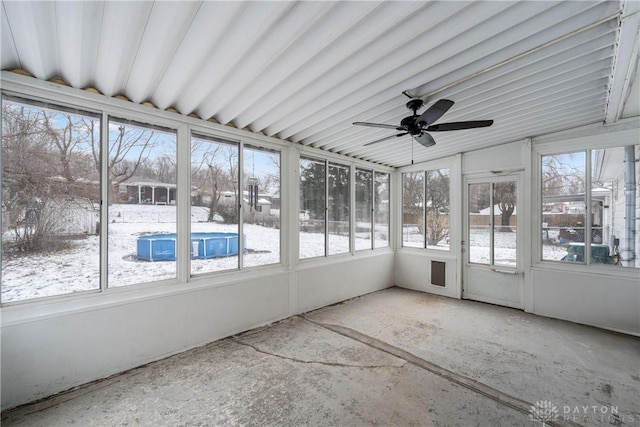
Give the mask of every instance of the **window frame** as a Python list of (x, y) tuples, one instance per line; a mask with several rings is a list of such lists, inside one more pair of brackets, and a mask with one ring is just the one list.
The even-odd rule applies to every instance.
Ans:
[[(620, 123), (609, 125), (594, 125), (586, 126), (580, 129), (549, 136), (535, 138), (532, 142), (532, 167), (531, 174), (533, 193), (532, 201), (535, 205), (532, 217), (532, 233), (531, 246), (533, 267), (543, 267), (565, 271), (582, 272), (596, 272), (613, 276), (630, 277), (636, 277), (640, 268), (590, 263), (591, 248), (585, 243), (585, 263), (574, 263), (543, 259), (542, 228), (542, 212), (543, 202), (541, 181), (542, 177), (543, 157), (581, 152), (585, 152), (585, 228), (591, 230), (591, 198), (590, 194), (592, 185), (591, 166), (591, 152), (596, 150), (621, 148), (627, 145), (638, 145), (637, 136), (637, 129), (632, 120), (625, 120)], [(586, 232), (585, 237), (591, 243), (591, 233)], [(636, 257), (639, 252), (636, 247)]]
[[(393, 207), (397, 182), (393, 168), (382, 166), (309, 147), (293, 147), (289, 142), (195, 118), (94, 93), (35, 80), (8, 75), (3, 81), (2, 95), (28, 104), (37, 103), (101, 118), (100, 136), (103, 146), (108, 139), (108, 117), (177, 131), (177, 161), (180, 166), (177, 173), (177, 187), (190, 188), (190, 140), (192, 132), (205, 136), (236, 141), (243, 147), (245, 143), (255, 148), (263, 148), (280, 153), (281, 198), (280, 263), (246, 267), (242, 267), (241, 272), (235, 270), (211, 273), (191, 277), (190, 272), (190, 245), (188, 239), (179, 239), (176, 249), (178, 260), (176, 278), (127, 286), (107, 288), (108, 254), (108, 238), (100, 239), (100, 289), (24, 300), (0, 304), (3, 308), (14, 305), (24, 307), (27, 317), (32, 308), (55, 302), (51, 307), (54, 311), (126, 302), (134, 298), (150, 298), (187, 292), (201, 288), (212, 288), (228, 285), (230, 281), (259, 279), (266, 274), (285, 274), (298, 264), (294, 241), (297, 237), (297, 199), (290, 197), (297, 195), (296, 184), (285, 177), (295, 174), (297, 160), (300, 153), (319, 159), (349, 167), (350, 252), (331, 256), (330, 258), (346, 260), (355, 253), (353, 238), (354, 229), (355, 185), (354, 173), (356, 167), (388, 174), (390, 203)], [(176, 235), (190, 235), (190, 213), (189, 192), (179, 191), (176, 196), (177, 214)], [(107, 200), (107, 159), (104, 146), (101, 151), (101, 200)], [(100, 211), (100, 236), (108, 236), (108, 205), (103, 202)], [(375, 250), (387, 252), (395, 247), (395, 230), (389, 229), (389, 245)], [(388, 212), (390, 225), (397, 224), (395, 207)], [(358, 251), (361, 256), (370, 252)]]
[[(44, 302), (85, 297), (91, 295), (101, 294), (107, 289), (106, 264), (106, 246), (109, 238), (104, 238), (107, 226), (106, 221), (101, 220), (109, 206), (102, 202), (108, 189), (104, 182), (103, 177), (107, 172), (105, 169), (107, 160), (103, 153), (106, 115), (102, 111), (86, 106), (82, 108), (66, 102), (48, 99), (2, 89), (0, 93), (0, 104), (4, 104), (5, 100), (15, 103), (27, 105), (36, 108), (47, 109), (59, 112), (85, 116), (99, 120), (100, 127), (99, 131), (100, 139), (100, 167), (98, 172), (100, 176), (99, 192), (100, 196), (99, 222), (100, 226), (99, 233), (99, 245), (98, 254), (99, 260), (98, 285), (96, 289), (73, 291), (55, 295), (50, 295), (5, 302), (2, 297), (2, 280), (0, 280), (0, 307), (20, 306), (30, 304), (38, 304)], [(2, 152), (0, 148), (0, 168), (3, 163)], [(2, 126), (0, 126), (0, 139), (2, 135)], [(0, 203), (2, 203), (2, 192), (0, 192)]]
[(165, 283), (172, 284), (179, 283), (179, 267), (180, 263), (179, 259), (183, 256), (179, 251), (179, 246), (178, 242), (182, 240), (181, 236), (182, 234), (178, 229), (179, 216), (178, 211), (178, 204), (176, 199), (176, 223), (175, 232), (176, 236), (175, 255), (175, 275), (172, 277), (144, 282), (138, 282), (117, 286), (109, 286), (109, 228), (111, 221), (109, 214), (109, 207), (112, 202), (110, 195), (109, 183), (109, 155), (111, 142), (109, 139), (109, 127), (112, 121), (119, 124), (124, 124), (157, 131), (175, 135), (176, 184), (176, 198), (179, 193), (181, 187), (178, 181), (178, 177), (181, 169), (178, 162), (178, 128), (165, 126), (149, 121), (143, 121), (131, 119), (127, 119), (115, 114), (106, 114), (106, 122), (104, 126), (105, 136), (107, 139), (102, 142), (100, 154), (104, 161), (105, 174), (101, 174), (101, 187), (105, 187), (105, 193), (103, 199), (107, 201), (101, 205), (106, 207), (104, 214), (106, 220), (102, 221), (103, 218), (101, 214), (101, 223), (106, 223), (106, 230), (104, 235), (107, 236), (105, 248), (105, 273), (100, 275), (105, 277), (105, 290), (124, 289), (132, 287), (146, 286), (150, 284), (161, 283)]
[[(426, 166), (416, 169), (401, 171), (400, 175), (401, 187), (401, 200), (399, 205), (401, 210), (400, 223), (400, 228), (402, 231), (400, 239), (400, 245), (402, 248), (415, 249), (421, 249), (438, 253), (452, 253), (452, 246), (450, 243), (447, 249), (439, 249), (428, 245), (427, 233), (428, 229), (427, 204), (429, 199), (428, 186), (428, 178), (429, 172), (443, 170), (447, 170), (449, 179), (448, 191), (449, 195), (448, 200), (448, 207), (449, 211), (448, 215), (449, 229), (451, 229), (452, 219), (452, 213), (453, 188), (452, 183), (453, 165), (440, 163)], [(422, 246), (405, 246), (404, 236), (404, 232), (405, 182), (405, 174), (422, 174), (422, 205), (421, 209), (422, 215), (422, 220), (421, 224), (423, 228), (422, 235)], [(449, 238), (451, 241), (451, 231), (449, 231)]]
[[(189, 243), (178, 237), (176, 245), (176, 277), (117, 287), (107, 287), (108, 265), (108, 238), (101, 238), (108, 235), (108, 187), (108, 158), (105, 154), (108, 149), (108, 119), (169, 131), (176, 134), (176, 158), (178, 165), (188, 165), (177, 168), (177, 187), (190, 187), (190, 149), (191, 131), (206, 137), (237, 141), (242, 147), (245, 142), (253, 148), (278, 152), (283, 163), (287, 157), (284, 152), (290, 146), (286, 142), (250, 134), (246, 131), (233, 129), (174, 113), (147, 107), (93, 93), (49, 85), (45, 82), (31, 82), (27, 84), (9, 79), (0, 92), (1, 98), (15, 102), (100, 119), (100, 136), (101, 140), (100, 163), (100, 237), (100, 271), (99, 288), (90, 290), (4, 302), (0, 301), (0, 307), (35, 307), (48, 303), (91, 305), (86, 298), (97, 297), (100, 304), (112, 301), (127, 301), (136, 294), (143, 298), (177, 292), (184, 292), (199, 286), (215, 287), (227, 285), (229, 274), (237, 274), (238, 270), (217, 272), (195, 276), (190, 275)], [(176, 197), (177, 220), (176, 235), (188, 235), (190, 231), (190, 216), (189, 195), (185, 192), (178, 191)], [(281, 221), (280, 234), (280, 263), (243, 267), (242, 270), (259, 270), (253, 273), (245, 273), (245, 278), (260, 277), (264, 274), (258, 271), (270, 270), (279, 275), (285, 267), (285, 244), (283, 237), (288, 226)], [(281, 196), (286, 193), (287, 184), (281, 180)], [(283, 167), (281, 163), (279, 174), (283, 177)], [(284, 201), (286, 211), (291, 202)]]
[[(354, 192), (354, 204), (353, 208), (354, 216), (353, 233), (354, 237), (353, 252), (361, 252), (375, 249), (375, 203), (374, 198), (375, 188), (374, 183), (376, 170), (355, 166), (354, 169), (354, 180), (353, 184)], [(358, 249), (355, 243), (355, 236), (357, 225), (357, 208), (358, 204), (356, 187), (356, 183), (358, 175), (358, 170), (370, 173), (371, 177), (369, 181), (370, 190), (369, 194), (370, 206), (369, 213), (370, 217), (369, 226), (370, 229), (369, 236), (370, 243), (368, 248), (364, 248)]]

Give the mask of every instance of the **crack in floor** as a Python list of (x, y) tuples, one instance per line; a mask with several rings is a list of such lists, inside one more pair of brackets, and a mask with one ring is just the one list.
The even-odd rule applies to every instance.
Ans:
[[(529, 402), (503, 392), (490, 386), (473, 379), (449, 370), (419, 357), (405, 350), (353, 329), (344, 326), (324, 323), (319, 321), (313, 320), (304, 315), (299, 315), (300, 318), (310, 323), (326, 329), (340, 335), (354, 340), (375, 349), (389, 354), (459, 385), (493, 400), (500, 404), (507, 406), (526, 415), (530, 415), (533, 405)], [(557, 427), (571, 426), (575, 427), (581, 425), (572, 421), (559, 419), (554, 421), (546, 421), (546, 425)]]
[(357, 368), (373, 369), (378, 368), (391, 368), (396, 369), (403, 368), (408, 362), (404, 360), (401, 365), (368, 365), (350, 364), (335, 362), (331, 362), (315, 360), (308, 360), (300, 359), (266, 351), (254, 345), (241, 340), (237, 338), (233, 338), (233, 341), (238, 344), (252, 348), (255, 351), (259, 353), (294, 362), (308, 364), (316, 364), (334, 367)]

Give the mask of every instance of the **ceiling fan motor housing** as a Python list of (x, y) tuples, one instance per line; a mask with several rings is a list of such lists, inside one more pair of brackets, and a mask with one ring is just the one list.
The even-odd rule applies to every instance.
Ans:
[(420, 127), (416, 121), (417, 115), (412, 115), (414, 116), (408, 116), (402, 119), (401, 123), (401, 127), (402, 127), (412, 135), (417, 135), (419, 134), (423, 131)]

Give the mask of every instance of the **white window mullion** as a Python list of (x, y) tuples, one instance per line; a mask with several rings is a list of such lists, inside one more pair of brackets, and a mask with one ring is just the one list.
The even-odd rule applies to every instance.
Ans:
[(238, 206), (237, 205), (238, 211), (238, 268), (242, 270), (244, 252), (243, 254), (244, 242), (243, 230), (244, 208), (244, 172), (243, 168), (244, 162), (244, 142), (241, 140), (238, 147), (238, 170), (237, 174), (238, 184), (237, 188)]
[[(177, 129), (177, 149), (176, 196), (176, 216), (177, 220), (176, 229), (177, 236), (176, 243), (176, 254), (177, 262), (176, 269), (177, 279), (183, 283), (189, 280), (191, 268), (191, 253), (192, 249), (191, 244), (191, 195), (189, 190), (191, 187), (190, 180), (191, 182), (191, 135), (189, 127), (186, 124)], [(169, 203), (169, 196), (166, 201)]]
[(325, 207), (324, 220), (324, 227), (325, 257), (329, 255), (329, 216), (328, 218), (329, 211), (328, 207), (329, 201), (329, 162), (325, 160), (324, 163), (325, 167), (324, 171), (325, 181), (325, 202), (324, 209)]
[(585, 217), (583, 234), (584, 236), (584, 250), (585, 264), (591, 264), (591, 212), (592, 209), (591, 204), (591, 164), (591, 151), (587, 149), (585, 159), (585, 201), (586, 204), (585, 209)]
[(100, 144), (100, 179), (101, 185), (100, 189), (101, 193), (100, 215), (100, 288), (103, 292), (107, 288), (108, 266), (108, 226), (109, 220), (108, 215), (109, 199), (108, 201), (109, 189), (109, 173), (108, 169), (109, 159), (109, 117), (107, 113), (103, 112), (101, 117)]

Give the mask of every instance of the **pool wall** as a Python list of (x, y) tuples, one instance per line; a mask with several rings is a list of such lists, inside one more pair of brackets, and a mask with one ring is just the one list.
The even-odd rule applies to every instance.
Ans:
[[(200, 232), (191, 234), (191, 259), (208, 259), (238, 255), (238, 233), (209, 232)], [(137, 240), (137, 259), (149, 261), (172, 261), (176, 260), (176, 233), (166, 233), (141, 236)], [(243, 235), (243, 252), (247, 252), (246, 239), (246, 235)]]

